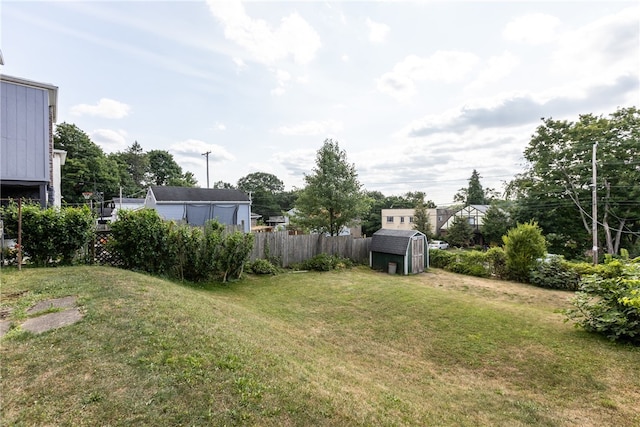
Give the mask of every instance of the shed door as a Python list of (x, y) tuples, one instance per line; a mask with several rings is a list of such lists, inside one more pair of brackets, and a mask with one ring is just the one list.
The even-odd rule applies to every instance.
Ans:
[(416, 236), (412, 238), (412, 274), (420, 273), (424, 271), (424, 241), (422, 236)]

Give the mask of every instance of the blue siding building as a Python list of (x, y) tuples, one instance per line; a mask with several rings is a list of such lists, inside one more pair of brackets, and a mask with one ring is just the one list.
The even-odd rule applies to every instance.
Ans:
[(42, 206), (52, 205), (60, 201), (59, 186), (55, 188), (59, 173), (54, 172), (54, 167), (59, 168), (64, 162), (64, 153), (53, 148), (53, 125), (56, 121), (57, 87), (20, 78), (0, 74), (0, 198), (25, 198), (39, 201)]

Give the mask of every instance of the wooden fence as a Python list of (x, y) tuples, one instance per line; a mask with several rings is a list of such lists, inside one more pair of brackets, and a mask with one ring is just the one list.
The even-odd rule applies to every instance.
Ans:
[(263, 259), (278, 260), (282, 267), (287, 267), (292, 264), (301, 262), (322, 253), (349, 258), (359, 263), (368, 264), (371, 238), (354, 238), (350, 236), (327, 236), (319, 234), (291, 235), (286, 231), (267, 233), (255, 233), (254, 248), (250, 256), (250, 260)]

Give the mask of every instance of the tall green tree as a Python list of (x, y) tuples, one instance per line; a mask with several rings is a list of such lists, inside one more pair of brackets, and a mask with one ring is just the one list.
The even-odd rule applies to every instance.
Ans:
[(501, 246), (502, 244), (502, 236), (506, 235), (509, 229), (512, 227), (513, 223), (508, 212), (501, 208), (496, 204), (492, 204), (486, 211), (483, 219), (483, 223), (480, 230), (483, 236), (485, 242), (489, 243), (490, 245)]
[(452, 223), (448, 228), (446, 238), (451, 245), (459, 247), (468, 247), (473, 239), (474, 233), (473, 227), (469, 224), (468, 219), (462, 216), (455, 216)]
[(168, 186), (195, 187), (197, 181), (191, 172), (184, 173), (180, 165), (175, 160), (172, 154), (165, 150), (152, 150), (146, 153), (147, 161), (147, 171), (146, 175), (148, 184), (160, 186)]
[(483, 205), (488, 203), (491, 197), (495, 192), (492, 188), (485, 191), (480, 181), (481, 175), (474, 169), (468, 182), (468, 186), (459, 190), (457, 194), (454, 197), (454, 202), (463, 202), (466, 206), (471, 205)]
[(251, 193), (252, 205), (252, 212), (257, 213), (265, 217), (282, 214), (281, 208), (278, 202), (278, 195), (284, 191), (284, 183), (276, 176), (272, 174), (263, 172), (253, 172), (239, 179), (237, 183), (237, 188), (247, 193)]
[(306, 186), (300, 193), (295, 205), (296, 214), (292, 221), (297, 226), (317, 232), (338, 235), (342, 228), (352, 224), (366, 212), (369, 201), (358, 180), (355, 165), (348, 163), (346, 152), (341, 150), (337, 141), (327, 139), (317, 153), (316, 158), (316, 165), (311, 174), (304, 176)]
[(422, 232), (424, 234), (429, 238), (431, 238), (433, 234), (427, 209), (427, 205), (423, 202), (419, 202), (414, 211), (413, 224), (413, 228), (418, 231)]
[(607, 253), (617, 254), (622, 246), (635, 255), (640, 254), (640, 218), (637, 213), (640, 208), (640, 170), (638, 163), (640, 153), (640, 111), (635, 107), (619, 109), (608, 117), (596, 116), (589, 114), (581, 115), (577, 122), (543, 119), (543, 124), (538, 127), (523, 155), (528, 162), (528, 169), (511, 183), (509, 187), (511, 194), (517, 197), (519, 208), (517, 212), (518, 221), (536, 220), (545, 233), (563, 234), (568, 236), (584, 249), (591, 247), (592, 165), (593, 150), (596, 150), (597, 181), (596, 181), (599, 241), (604, 243)]
[(65, 203), (76, 204), (86, 203), (82, 192), (92, 192), (95, 196), (102, 192), (105, 197), (112, 197), (118, 193), (119, 183), (117, 163), (105, 155), (101, 148), (92, 141), (86, 133), (73, 124), (63, 123), (57, 125), (54, 135), (54, 148), (67, 151), (67, 158), (61, 172), (61, 192)]

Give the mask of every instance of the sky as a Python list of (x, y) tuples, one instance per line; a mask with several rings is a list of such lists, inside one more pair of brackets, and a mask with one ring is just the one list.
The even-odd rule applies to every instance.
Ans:
[(474, 168), (480, 174), (483, 187), (499, 190), (526, 166), (522, 154), (543, 118), (577, 121), (582, 113), (606, 116), (623, 107), (640, 106), (640, 7), (637, 1), (264, 1), (19, 1), (3, 0), (0, 4), (0, 47), (4, 61), (1, 73), (58, 86), (58, 123), (74, 123), (107, 153), (123, 151), (137, 140), (144, 150), (168, 150), (185, 171), (193, 172), (201, 187), (207, 187), (207, 162), (203, 153), (209, 152), (209, 182), (233, 183), (252, 172), (272, 173), (284, 182), (287, 190), (304, 187), (304, 176), (313, 172), (317, 152), (328, 137), (338, 143), (356, 169), (362, 188), (389, 196), (420, 190), (438, 205), (450, 204), (459, 188), (466, 188)]

